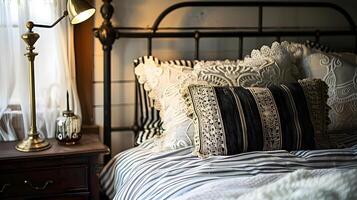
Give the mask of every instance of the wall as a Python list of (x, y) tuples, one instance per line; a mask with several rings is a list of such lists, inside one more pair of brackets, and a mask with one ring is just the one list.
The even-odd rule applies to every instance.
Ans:
[[(133, 119), (134, 79), (132, 61), (136, 58), (146, 54), (146, 39), (120, 39), (115, 42), (112, 53), (112, 126), (124, 126), (131, 125)], [(202, 9), (185, 9), (178, 10), (163, 21), (162, 26), (198, 25), (207, 26), (255, 26), (257, 23), (257, 9), (247, 8), (239, 9), (235, 8), (217, 9), (210, 8)], [(112, 3), (115, 9), (115, 14), (112, 19), (114, 26), (123, 26), (150, 27), (159, 13), (169, 6), (183, 0), (114, 0)], [(326, 27), (337, 26), (342, 27), (347, 24), (341, 23), (341, 18), (338, 14), (322, 9), (312, 12), (308, 9), (287, 9), (283, 10), (271, 9), (267, 9), (264, 13), (264, 26), (297, 26), (301, 25), (312, 26), (319, 24)], [(152, 54), (160, 57), (160, 59), (193, 59), (194, 53), (194, 43), (193, 39), (182, 39), (178, 40), (166, 39), (155, 39), (153, 45), (154, 49)], [(95, 61), (93, 82), (94, 96), (94, 103), (93, 107), (95, 115), (95, 123), (102, 127), (103, 121), (103, 56), (101, 44), (95, 38), (94, 63)], [(237, 54), (238, 41), (235, 37), (228, 39), (203, 39), (201, 43), (201, 49), (200, 54), (202, 59), (213, 59), (224, 58), (237, 59)], [(134, 142), (133, 134), (129, 132), (121, 132), (112, 134), (112, 153), (119, 152), (132, 146)], [(247, 55), (253, 48), (257, 48), (264, 44), (270, 44), (275, 38), (268, 38), (264, 39), (246, 39), (244, 48), (243, 55)], [(354, 20), (357, 22), (357, 2), (344, 0), (336, 1), (329, 1), (340, 5), (353, 15)], [(348, 50), (352, 47), (350, 42), (349, 44), (337, 39), (326, 38), (321, 40), (336, 48), (340, 48)], [(102, 21), (99, 11), (95, 17), (95, 27), (99, 27)], [(102, 3), (100, 0), (96, 0), (96, 6), (98, 12)], [(282, 38), (282, 40), (294, 40), (294, 38)]]

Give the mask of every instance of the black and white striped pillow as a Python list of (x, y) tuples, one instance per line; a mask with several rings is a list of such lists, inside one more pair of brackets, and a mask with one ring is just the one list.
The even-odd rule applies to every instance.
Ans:
[(187, 102), (189, 114), (193, 117), (196, 129), (195, 136), (195, 144), (197, 154), (204, 157), (211, 155), (231, 155), (249, 151), (270, 150), (295, 150), (306, 149), (325, 148), (329, 148), (329, 142), (327, 132), (328, 117), (327, 94), (327, 85), (321, 80), (316, 79), (312, 80), (303, 80), (296, 83), (292, 83), (281, 85), (274, 85), (264, 88), (251, 87), (246, 88), (242, 87), (217, 87), (201, 85), (190, 85), (184, 96)]
[(186, 60), (181, 60), (175, 59), (177, 60), (172, 60), (162, 61), (156, 57), (152, 56), (143, 56), (136, 59), (133, 61), (134, 67), (135, 67), (141, 63), (144, 64), (149, 60), (154, 61), (157, 65), (161, 65), (162, 63), (173, 64), (181, 66), (190, 67), (192, 68), (194, 66), (195, 62), (196, 61)]

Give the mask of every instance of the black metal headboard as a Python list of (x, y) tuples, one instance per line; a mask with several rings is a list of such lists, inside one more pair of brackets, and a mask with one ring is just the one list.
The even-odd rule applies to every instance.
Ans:
[[(111, 18), (114, 12), (114, 8), (111, 4), (111, 0), (103, 0), (103, 4), (101, 7), (101, 12), (103, 19), (102, 25), (98, 28), (94, 28), (95, 37), (99, 39), (102, 45), (104, 53), (104, 143), (111, 148), (111, 132), (116, 131), (133, 131), (136, 136), (143, 127), (139, 127), (143, 120), (143, 109), (138, 108), (139, 91), (135, 92), (135, 112), (133, 125), (128, 127), (111, 127), (111, 51), (115, 40), (122, 38), (147, 38), (147, 54), (151, 56), (153, 38), (193, 38), (195, 43), (195, 59), (199, 60), (200, 38), (216, 38), (233, 37), (238, 38), (238, 57), (242, 59), (243, 53), (244, 38), (255, 37), (253, 38), (270, 37), (276, 37), (277, 42), (282, 37), (292, 36), (296, 37), (309, 36), (315, 38), (315, 42), (319, 42), (320, 38), (324, 36), (354, 36), (354, 52), (357, 53), (357, 33), (356, 26), (352, 18), (344, 9), (337, 5), (331, 3), (319, 2), (269, 2), (259, 1), (255, 2), (251, 1), (247, 2), (241, 1), (236, 2), (214, 1), (204, 2), (200, 1), (184, 2), (175, 4), (169, 7), (159, 14), (151, 28), (143, 27), (112, 27)], [(185, 7), (253, 7), (258, 8), (258, 25), (253, 29), (246, 30), (240, 27), (160, 27), (160, 24), (166, 16), (176, 10)], [(336, 11), (341, 14), (348, 23), (348, 27), (344, 29), (322, 30), (318, 27), (298, 27), (294, 28), (288, 27), (263, 27), (263, 12), (266, 7), (283, 8), (294, 8), (298, 7), (309, 8), (328, 8)], [(110, 159), (110, 155), (104, 158), (105, 163)], [(136, 80), (137, 91), (141, 89)], [(143, 98), (147, 98), (145, 94)]]

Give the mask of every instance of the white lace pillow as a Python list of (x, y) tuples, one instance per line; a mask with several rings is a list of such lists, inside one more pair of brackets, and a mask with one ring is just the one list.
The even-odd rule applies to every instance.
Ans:
[(179, 91), (185, 88), (192, 84), (205, 84), (215, 86), (222, 86), (226, 85), (237, 86), (267, 86), (271, 84), (279, 84), (285, 82), (290, 82), (297, 81), (297, 77), (300, 77), (298, 72), (287, 49), (289, 43), (285, 42), (281, 43), (273, 42), (272, 47), (264, 46), (259, 50), (253, 50), (250, 56), (246, 57), (243, 61), (200, 61), (195, 64), (194, 69), (170, 63), (161, 62), (157, 62), (153, 59), (147, 59), (144, 63), (137, 66), (135, 72), (140, 83), (145, 84), (145, 89), (149, 91), (149, 96), (155, 100), (155, 107), (160, 110), (160, 115), (162, 119), (164, 132), (162, 136), (157, 139), (157, 150), (160, 151), (170, 149), (175, 149), (187, 146), (193, 145), (193, 136), (195, 131), (193, 125), (193, 121), (185, 115), (186, 105)]
[(335, 54), (317, 53), (313, 53), (313, 54), (303, 57), (302, 67), (306, 76), (316, 78), (320, 78), (326, 82), (329, 87), (328, 93), (329, 95), (328, 104), (331, 108), (329, 115), (331, 122), (329, 126), (329, 131), (333, 131), (340, 130), (357, 128), (357, 65), (346, 60)]
[[(161, 127), (165, 130), (162, 135), (156, 139), (156, 147), (154, 150), (159, 151), (189, 146), (193, 144), (191, 140), (192, 136), (188, 136), (187, 134), (193, 131), (188, 131), (191, 127), (191, 119), (187, 118), (184, 110), (184, 106), (180, 106), (176, 107), (176, 105), (185, 105), (179, 91), (183, 84), (196, 83), (198, 78), (192, 73), (193, 69), (190, 67), (192, 63), (189, 61), (178, 61), (180, 62), (170, 61), (162, 62), (156, 58), (152, 57), (142, 57), (143, 61), (136, 66), (135, 73), (137, 75), (139, 83), (144, 84), (144, 89), (149, 92), (149, 97), (154, 100), (154, 105), (156, 109), (160, 110), (160, 116), (163, 123)], [(199, 82), (203, 84), (205, 82)]]
[(192, 69), (193, 62), (185, 60), (173, 60), (161, 62), (158, 58), (151, 56), (144, 56), (135, 60), (139, 63), (136, 63), (135, 72), (139, 83), (144, 85), (144, 89), (148, 92), (149, 97), (154, 100), (154, 106), (157, 110), (161, 110), (161, 104), (160, 100), (163, 96), (166, 91), (170, 88), (175, 86), (183, 77), (186, 73), (191, 73)]
[(253, 50), (250, 56), (248, 56), (241, 61), (240, 60), (236, 61), (200, 61), (195, 64), (193, 73), (197, 75), (198, 79), (206, 81), (213, 85), (222, 86), (230, 85), (231, 86), (242, 86), (247, 87), (264, 86), (268, 86), (272, 84), (280, 84), (284, 82), (295, 82), (300, 76), (298, 69), (293, 63), (292, 58), (287, 50), (289, 43), (285, 42), (280, 43), (274, 42), (271, 47), (266, 46), (262, 46), (260, 50)]

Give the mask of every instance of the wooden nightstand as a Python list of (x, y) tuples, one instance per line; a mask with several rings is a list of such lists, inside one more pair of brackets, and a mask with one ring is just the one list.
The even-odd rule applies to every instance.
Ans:
[(81, 199), (99, 199), (99, 187), (96, 172), (98, 157), (99, 154), (109, 152), (107, 147), (99, 141), (97, 134), (90, 134), (84, 133), (79, 144), (70, 146), (59, 145), (55, 139), (50, 140), (52, 147), (47, 150), (39, 152), (23, 153), (14, 149), (17, 142), (0, 142), (0, 199), (68, 199), (72, 200)]

